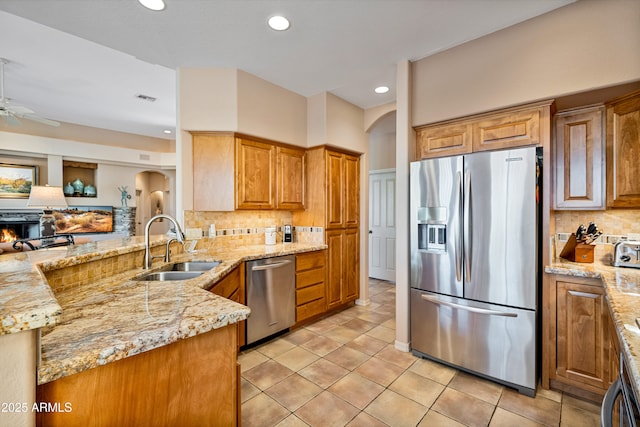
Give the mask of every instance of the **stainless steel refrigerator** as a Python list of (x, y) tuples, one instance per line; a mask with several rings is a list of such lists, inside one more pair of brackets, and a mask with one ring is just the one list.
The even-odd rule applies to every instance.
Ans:
[(411, 336), (413, 353), (470, 371), (516, 388), (522, 393), (534, 396), (537, 378), (538, 238), (538, 176), (541, 164), (535, 147), (476, 153), (462, 156), (425, 160), (411, 163), (410, 177)]

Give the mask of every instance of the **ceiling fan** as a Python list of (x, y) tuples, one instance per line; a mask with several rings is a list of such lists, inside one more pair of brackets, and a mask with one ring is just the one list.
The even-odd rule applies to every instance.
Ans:
[(10, 98), (5, 98), (4, 93), (4, 65), (10, 62), (4, 58), (0, 58), (0, 117), (9, 125), (15, 126), (20, 125), (20, 119), (25, 119), (41, 123), (52, 126), (59, 126), (61, 123), (38, 116), (34, 111), (26, 107), (14, 104)]

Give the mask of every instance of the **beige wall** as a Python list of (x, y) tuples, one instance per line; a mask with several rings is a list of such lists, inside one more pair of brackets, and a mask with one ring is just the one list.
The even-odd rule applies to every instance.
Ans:
[(302, 96), (243, 71), (238, 70), (238, 131), (245, 133), (299, 146), (306, 146), (307, 130), (307, 103), (306, 98)]
[(413, 63), (413, 98), (411, 119), (414, 126), (467, 115), (512, 105), (615, 85), (640, 79), (640, 57), (638, 53), (640, 36), (640, 2), (632, 0), (582, 0), (551, 12)]
[(368, 150), (368, 141), (367, 136), (364, 130), (364, 110), (332, 94), (327, 93), (327, 102), (326, 107), (327, 120), (326, 143), (331, 145), (346, 148), (361, 153), (366, 153)]

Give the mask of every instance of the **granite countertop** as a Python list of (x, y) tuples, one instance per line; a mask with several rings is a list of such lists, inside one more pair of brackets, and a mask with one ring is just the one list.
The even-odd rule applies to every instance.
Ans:
[[(165, 345), (246, 319), (250, 312), (250, 308), (211, 293), (206, 290), (243, 261), (324, 249), (327, 245), (294, 243), (271, 245), (241, 245), (231, 246), (214, 243), (192, 254), (183, 253), (173, 257), (172, 262), (191, 260), (219, 260), (221, 265), (195, 278), (181, 281), (151, 282), (132, 280), (143, 273), (160, 269), (163, 263), (156, 262), (150, 271), (134, 268), (94, 282), (90, 285), (59, 291), (54, 295), (41, 271), (80, 264), (90, 261), (131, 252), (144, 247), (143, 240), (139, 237), (97, 242), (60, 249), (5, 255), (0, 263), (0, 318), (2, 322), (1, 335), (25, 330), (41, 328), (41, 362), (38, 369), (38, 384), (44, 383)], [(154, 245), (163, 245), (167, 238), (159, 236), (152, 240)]]
[(630, 268), (620, 268), (611, 266), (611, 256), (609, 255), (591, 264), (583, 263), (576, 263), (558, 258), (550, 265), (545, 268), (546, 273), (565, 275), (577, 277), (593, 278), (602, 280), (610, 310), (616, 329), (621, 350), (627, 363), (629, 371), (634, 380), (632, 384), (636, 396), (640, 397), (640, 326), (637, 319), (640, 318), (640, 269)]

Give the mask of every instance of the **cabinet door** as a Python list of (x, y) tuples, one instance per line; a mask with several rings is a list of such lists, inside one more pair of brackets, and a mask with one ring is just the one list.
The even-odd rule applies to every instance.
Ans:
[(636, 92), (628, 96), (607, 105), (607, 135), (606, 139), (607, 173), (607, 207), (639, 208), (640, 206), (640, 151), (640, 92)]
[(479, 151), (492, 150), (539, 144), (540, 140), (540, 123), (541, 113), (539, 109), (532, 110), (492, 115), (475, 121), (473, 125), (473, 152)]
[(603, 118), (604, 106), (593, 108), (583, 109), (560, 113), (556, 115), (555, 154), (555, 187), (554, 208), (559, 209), (605, 209), (605, 178), (604, 157)]
[[(242, 263), (223, 278), (216, 283), (208, 290), (213, 293), (241, 304), (246, 304), (245, 298), (244, 267), (244, 263)], [(242, 321), (238, 323), (237, 334), (237, 342), (238, 348), (242, 346), (246, 343), (246, 321)]]
[(330, 309), (340, 305), (343, 300), (343, 272), (345, 267), (344, 250), (343, 242), (344, 238), (343, 230), (326, 230), (327, 256), (327, 308)]
[(592, 386), (597, 390), (605, 391), (608, 386), (608, 373), (609, 369), (608, 352), (608, 332), (605, 327), (607, 311), (604, 292), (601, 286), (595, 286), (558, 280), (556, 284), (557, 294), (557, 325), (556, 338), (557, 348), (556, 375), (578, 385)]
[(359, 229), (346, 229), (344, 232), (344, 238), (343, 242), (344, 246), (344, 266), (343, 293), (344, 297), (343, 302), (348, 302), (353, 301), (359, 297), (359, 263), (360, 259), (359, 254)]
[(237, 138), (236, 143), (236, 209), (275, 209), (275, 204), (274, 192), (275, 188), (275, 146), (260, 142)]
[(343, 207), (344, 203), (344, 182), (344, 170), (343, 154), (327, 151), (326, 154), (327, 181), (327, 228), (344, 227), (344, 211)]
[(305, 154), (304, 150), (300, 150), (277, 146), (276, 150), (277, 166), (277, 187), (276, 191), (277, 207), (279, 209), (293, 210), (304, 209), (305, 195)]
[(198, 211), (233, 211), (235, 206), (234, 167), (234, 138), (232, 134), (201, 133), (192, 133), (193, 159), (193, 210)]
[(436, 157), (447, 156), (471, 153), (472, 149), (472, 131), (470, 122), (464, 123), (447, 124), (421, 127), (416, 129), (416, 160)]
[(356, 227), (359, 225), (360, 203), (359, 193), (360, 183), (360, 168), (359, 157), (348, 155), (343, 156), (344, 168), (344, 174), (345, 174), (343, 182), (344, 186), (344, 225), (347, 227)]

